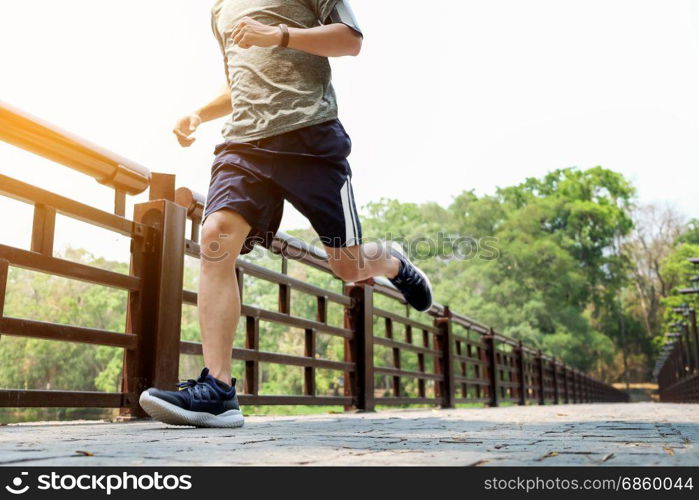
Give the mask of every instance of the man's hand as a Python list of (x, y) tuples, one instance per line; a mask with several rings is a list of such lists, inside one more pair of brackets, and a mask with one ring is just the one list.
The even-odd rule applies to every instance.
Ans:
[(236, 25), (230, 35), (234, 43), (243, 49), (247, 49), (253, 46), (262, 47), (270, 47), (280, 45), (282, 40), (282, 33), (278, 26), (269, 26), (261, 23), (249, 17), (245, 17)]
[(189, 147), (197, 139), (191, 136), (202, 122), (201, 118), (197, 113), (191, 114), (181, 118), (176, 122), (173, 132), (176, 136), (178, 141), (182, 147)]

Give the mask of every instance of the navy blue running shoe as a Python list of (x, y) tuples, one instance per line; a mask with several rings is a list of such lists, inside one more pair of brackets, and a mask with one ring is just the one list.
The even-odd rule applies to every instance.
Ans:
[(429, 310), (432, 305), (432, 287), (430, 282), (425, 273), (412, 263), (404, 253), (402, 248), (398, 243), (390, 242), (388, 247), (392, 256), (396, 257), (400, 262), (400, 269), (397, 275), (389, 281), (403, 294), (406, 301), (414, 308), (422, 312)]
[(204, 368), (196, 381), (192, 379), (177, 384), (180, 391), (166, 391), (155, 388), (150, 388), (141, 394), (139, 402), (141, 406), (149, 415), (155, 419), (168, 424), (201, 427), (243, 427), (244, 419), (238, 403), (235, 386), (236, 379), (232, 379), (231, 387), (222, 383), (209, 374), (208, 368)]

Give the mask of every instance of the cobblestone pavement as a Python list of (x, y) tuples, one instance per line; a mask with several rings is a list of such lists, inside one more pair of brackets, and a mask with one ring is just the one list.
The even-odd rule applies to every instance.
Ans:
[(250, 416), (242, 429), (201, 429), (172, 427), (149, 420), (127, 423), (93, 422), (20, 424), (0, 427), (0, 465), (382, 465), (450, 465), (454, 466), (533, 465), (699, 465), (699, 405), (635, 403), (631, 404), (597, 404), (442, 410), (411, 410), (385, 411), (368, 414), (330, 414), (290, 417)]

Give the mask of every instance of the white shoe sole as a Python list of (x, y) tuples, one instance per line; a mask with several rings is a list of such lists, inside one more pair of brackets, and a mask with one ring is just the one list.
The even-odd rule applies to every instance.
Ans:
[(161, 399), (150, 395), (146, 390), (141, 395), (139, 401), (142, 408), (153, 418), (164, 423), (172, 425), (214, 428), (233, 428), (242, 427), (244, 423), (244, 418), (240, 410), (230, 410), (219, 415), (215, 415), (203, 412), (197, 412), (186, 410)]
[[(431, 283), (429, 279), (425, 273), (417, 266), (411, 261), (404, 251), (400, 244), (393, 242), (389, 242), (390, 246), (404, 257), (410, 265), (414, 267), (416, 270), (423, 278), (426, 282), (430, 291), (430, 296), (433, 297), (433, 291)], [(425, 312), (432, 308), (433, 303), (433, 299), (430, 304), (427, 308), (423, 309), (415, 309), (421, 312)]]

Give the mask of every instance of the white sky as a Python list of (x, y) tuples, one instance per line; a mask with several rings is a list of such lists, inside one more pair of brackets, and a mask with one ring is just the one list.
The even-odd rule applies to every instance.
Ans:
[[(362, 205), (385, 196), (418, 203), (430, 200), (445, 204), (466, 188), (484, 194), (560, 167), (601, 165), (624, 173), (635, 182), (642, 202), (669, 201), (688, 216), (699, 216), (699, 35), (699, 2), (684, 0), (511, 0), (351, 0), (366, 37), (361, 57), (332, 61), (342, 120), (353, 139), (352, 165), (357, 202)], [(205, 124), (191, 149), (180, 149), (170, 131), (176, 118), (206, 102), (224, 81), (222, 61), (209, 26), (210, 0), (34, 0), (30, 1), (0, 0), (0, 98), (147, 166), (151, 170), (178, 174), (178, 183), (206, 194), (214, 145), (220, 142), (220, 123)], [(0, 143), (0, 172), (106, 209), (112, 208), (108, 190), (78, 174)], [(2, 210), (10, 205), (0, 197), (1, 223), (0, 242), (27, 246), (29, 210)], [(117, 256), (113, 238), (100, 241), (81, 232), (82, 225), (59, 223), (58, 248), (69, 241), (110, 257)], [(282, 228), (306, 227), (306, 221), (288, 207)]]

